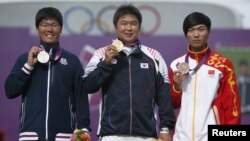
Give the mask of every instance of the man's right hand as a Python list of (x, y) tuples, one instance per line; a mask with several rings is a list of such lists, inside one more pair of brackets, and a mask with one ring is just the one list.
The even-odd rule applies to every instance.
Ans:
[(33, 66), (38, 62), (37, 57), (38, 53), (42, 50), (40, 47), (34, 46), (29, 50), (28, 55), (28, 60), (27, 61), (28, 65)]
[(112, 64), (112, 62), (118, 55), (119, 54), (115, 46), (113, 45), (108, 45), (108, 46), (105, 51), (105, 62), (108, 64)]
[(173, 75), (174, 74), (173, 76), (174, 86), (177, 91), (181, 91), (181, 86), (180, 88), (181, 82), (187, 77), (184, 73), (184, 75), (178, 71), (174, 71)]

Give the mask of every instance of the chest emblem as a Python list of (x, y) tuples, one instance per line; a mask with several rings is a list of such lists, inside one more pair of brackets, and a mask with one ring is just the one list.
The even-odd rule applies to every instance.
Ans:
[(148, 69), (149, 67), (148, 63), (140, 63), (141, 70), (142, 69)]
[(66, 65), (69, 63), (67, 61), (66, 58), (61, 58), (60, 61), (61, 64)]
[(215, 70), (208, 70), (208, 76), (210, 77), (214, 77), (215, 73)]

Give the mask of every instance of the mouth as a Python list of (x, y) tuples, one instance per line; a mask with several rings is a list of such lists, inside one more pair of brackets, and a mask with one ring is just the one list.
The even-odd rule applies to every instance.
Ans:
[(193, 42), (200, 42), (202, 40), (193, 40)]
[(131, 37), (133, 34), (134, 33), (124, 33), (127, 37)]
[(52, 34), (45, 34), (45, 35), (47, 38), (51, 38), (55, 36)]
[(201, 42), (201, 40), (193, 40), (193, 43), (197, 43), (196, 44)]

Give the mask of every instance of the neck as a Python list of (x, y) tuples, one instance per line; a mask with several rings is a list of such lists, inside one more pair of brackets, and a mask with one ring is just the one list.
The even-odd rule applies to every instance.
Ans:
[(197, 48), (191, 47), (190, 45), (190, 51), (195, 52), (201, 52), (207, 48), (207, 45), (204, 45), (204, 46)]
[(136, 44), (140, 43), (140, 41), (138, 39), (136, 40), (132, 43), (127, 43), (118, 38), (119, 40), (123, 42), (124, 46), (129, 47), (135, 47)]
[(55, 43), (46, 43), (42, 41), (40, 41), (40, 44), (45, 48), (57, 48), (59, 46), (59, 42)]

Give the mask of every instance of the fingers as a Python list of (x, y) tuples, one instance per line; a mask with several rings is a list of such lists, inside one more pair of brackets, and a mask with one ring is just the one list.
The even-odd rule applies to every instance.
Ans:
[(118, 53), (117, 48), (113, 45), (109, 45), (106, 50), (107, 51), (111, 53)]
[(28, 60), (27, 61), (30, 66), (34, 66), (32, 65), (36, 64), (37, 60), (37, 58), (36, 58), (38, 54), (42, 49), (38, 47), (34, 46), (29, 50), (28, 55)]
[(175, 83), (180, 84), (186, 77), (187, 76), (182, 74), (178, 71), (174, 71), (173, 79)]
[(34, 46), (30, 49), (29, 53), (30, 55), (35, 56), (42, 50), (41, 48)]
[(106, 48), (105, 53), (108, 57), (109, 57), (113, 58), (117, 56), (118, 56), (118, 52), (115, 46), (111, 45), (110, 45)]
[(112, 62), (118, 55), (119, 54), (115, 46), (111, 45), (110, 45), (106, 48), (105, 53), (105, 61), (109, 64), (113, 63)]

